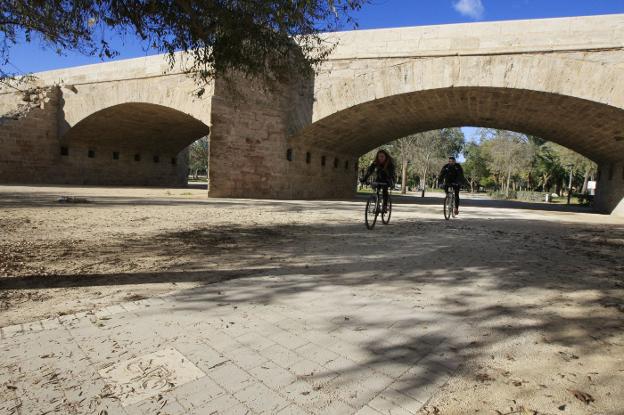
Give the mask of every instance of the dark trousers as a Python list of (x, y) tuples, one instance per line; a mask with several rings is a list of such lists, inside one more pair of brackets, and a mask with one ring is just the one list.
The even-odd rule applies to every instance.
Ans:
[(455, 207), (458, 208), (459, 208), (460, 204), (460, 194), (459, 196), (460, 190), (460, 186), (458, 185), (448, 184), (447, 186), (446, 184), (446, 189), (447, 193), (451, 188), (454, 191), (455, 195)]
[(384, 186), (382, 187), (383, 201), (383, 207), (386, 207), (388, 203), (388, 194), (389, 194), (388, 190), (388, 186)]

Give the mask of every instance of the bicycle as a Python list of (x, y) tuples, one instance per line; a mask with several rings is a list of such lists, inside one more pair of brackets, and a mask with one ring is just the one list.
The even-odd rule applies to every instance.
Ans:
[(445, 220), (449, 220), (451, 217), (456, 218), (455, 210), (456, 206), (456, 201), (454, 185), (445, 185), (445, 191), (446, 195), (444, 199), (443, 211)]
[(378, 215), (381, 213), (381, 217), (383, 225), (388, 225), (390, 221), (392, 210), (392, 204), (390, 188), (388, 188), (388, 200), (386, 209), (383, 209), (383, 187), (389, 185), (384, 182), (371, 182), (370, 184), (375, 192), (374, 194), (370, 195), (367, 201), (365, 212), (365, 224), (368, 230), (372, 230), (376, 223)]

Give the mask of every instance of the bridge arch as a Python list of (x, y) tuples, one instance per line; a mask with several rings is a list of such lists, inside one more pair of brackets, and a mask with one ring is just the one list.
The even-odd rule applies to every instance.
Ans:
[[(300, 151), (314, 151), (339, 155), (344, 159), (357, 160), (358, 156), (377, 146), (409, 134), (446, 127), (473, 126), (507, 129), (536, 135), (572, 149), (599, 163), (603, 170), (609, 170), (611, 179), (603, 181), (600, 193), (609, 196), (609, 202), (599, 198), (602, 209), (611, 211), (624, 196), (624, 166), (621, 162), (624, 151), (624, 73), (619, 66), (596, 60), (585, 60), (576, 53), (558, 55), (530, 54), (509, 55), (449, 56), (403, 59), (352, 59), (348, 64), (340, 60), (329, 61), (315, 80), (313, 108), (309, 123), (289, 138), (289, 146)], [(356, 174), (352, 171), (338, 181), (345, 195), (353, 188)], [(317, 185), (318, 193), (323, 189)]]
[(448, 127), (473, 126), (512, 130), (534, 135), (556, 142), (598, 162), (618, 161), (624, 153), (624, 109), (569, 96), (523, 89), (482, 87), (441, 88), (394, 95), (358, 104), (321, 119), (311, 124), (290, 140), (298, 146), (322, 148), (331, 151), (356, 157), (376, 147), (409, 134)]
[(209, 134), (210, 127), (190, 115), (170, 107), (144, 102), (129, 102), (101, 109), (90, 114), (70, 128), (60, 137), (62, 162), (70, 165), (69, 171), (78, 171), (84, 184), (158, 185), (182, 185), (186, 183), (187, 165), (183, 150), (194, 141)]

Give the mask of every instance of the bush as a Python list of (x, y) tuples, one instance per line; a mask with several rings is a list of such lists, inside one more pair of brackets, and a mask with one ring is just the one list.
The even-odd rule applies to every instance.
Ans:
[(545, 201), (545, 200), (547, 193), (542, 192), (528, 191), (518, 191), (517, 194), (516, 199), (524, 201), (537, 202), (541, 202)]
[(502, 191), (493, 191), (487, 193), (491, 198), (499, 200), (509, 200), (513, 199), (518, 200), (532, 202), (543, 202), (547, 193), (542, 192), (526, 191), (510, 191), (508, 196)]
[(593, 202), (594, 196), (589, 194), (576, 194), (579, 204), (585, 206), (592, 206)]
[(501, 200), (514, 199), (515, 193), (516, 192), (510, 191), (509, 197), (504, 193), (506, 192), (498, 191), (490, 191), (492, 192), (488, 192), (488, 194), (492, 199)]

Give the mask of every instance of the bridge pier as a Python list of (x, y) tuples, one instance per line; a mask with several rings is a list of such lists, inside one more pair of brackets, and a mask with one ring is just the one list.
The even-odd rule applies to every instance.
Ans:
[(278, 86), (270, 91), (240, 78), (233, 87), (224, 81), (217, 81), (211, 105), (212, 111), (211, 120), (209, 178), (209, 197), (259, 198), (264, 199), (295, 199), (348, 198), (354, 196), (357, 173), (357, 155), (327, 150), (314, 145), (301, 145), (290, 138), (299, 127), (310, 123), (312, 94), (306, 88), (306, 81), (299, 81), (294, 85)]
[(603, 163), (599, 165), (600, 173), (597, 186), (595, 201), (595, 206), (596, 210), (618, 216), (624, 217), (624, 162), (616, 163)]

